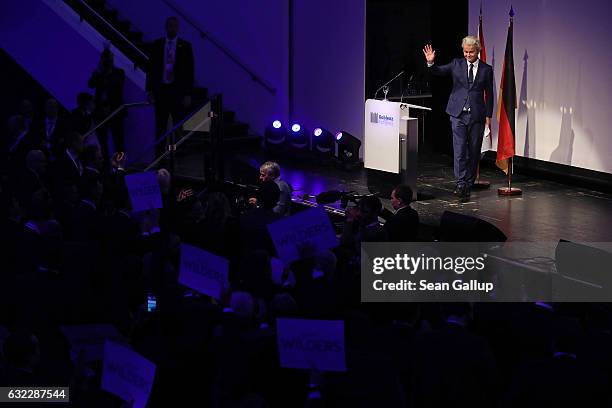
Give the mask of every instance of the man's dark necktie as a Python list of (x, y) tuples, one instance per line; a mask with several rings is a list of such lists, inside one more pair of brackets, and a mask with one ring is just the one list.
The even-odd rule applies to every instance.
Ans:
[(468, 82), (468, 86), (471, 87), (473, 83), (474, 79), (474, 75), (473, 70), (474, 66), (472, 62), (469, 67)]

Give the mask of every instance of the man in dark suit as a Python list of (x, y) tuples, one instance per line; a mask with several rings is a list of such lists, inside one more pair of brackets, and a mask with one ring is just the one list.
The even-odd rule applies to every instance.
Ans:
[(47, 159), (44, 153), (40, 150), (30, 150), (26, 156), (26, 169), (21, 174), (15, 187), (16, 195), (19, 201), (24, 207), (28, 207), (31, 199), (34, 192), (46, 187), (45, 175), (47, 167)]
[(439, 66), (434, 64), (435, 52), (429, 43), (423, 50), (428, 66), (433, 74), (451, 76), (453, 80), (453, 87), (446, 110), (450, 117), (453, 132), (454, 172), (456, 180), (455, 194), (463, 199), (469, 198), (471, 187), (474, 183), (485, 126), (489, 128), (493, 109), (493, 71), (491, 66), (478, 59), (481, 46), (478, 37), (468, 36), (463, 39), (462, 44), (464, 58), (456, 58), (448, 64)]
[(418, 235), (419, 219), (418, 213), (410, 207), (413, 193), (411, 188), (406, 185), (399, 185), (391, 192), (391, 203), (396, 212), (384, 225), (388, 235), (389, 241), (394, 242), (408, 242), (415, 241)]
[(68, 127), (65, 118), (60, 115), (60, 110), (59, 105), (55, 99), (49, 98), (45, 104), (45, 117), (36, 124), (34, 133), (30, 133), (32, 140), (30, 146), (31, 149), (41, 149), (50, 158), (56, 158), (60, 156), (65, 146), (64, 141), (65, 134)]
[[(155, 103), (156, 131), (158, 138), (167, 132), (167, 117), (171, 115), (174, 125), (183, 119), (187, 108), (191, 105), (191, 96), (194, 79), (194, 63), (192, 47), (190, 43), (178, 37), (179, 23), (177, 17), (169, 17), (166, 21), (166, 37), (157, 40), (151, 45), (149, 64), (147, 72), (146, 89), (150, 103)], [(159, 156), (165, 150), (165, 143), (158, 143), (156, 152)]]
[[(88, 86), (95, 89), (95, 103), (96, 109), (94, 113), (96, 123), (100, 123), (123, 104), (123, 91), (125, 76), (124, 70), (115, 67), (113, 53), (108, 49), (104, 49), (101, 55), (99, 65), (92, 74), (88, 82)], [(124, 141), (124, 130), (123, 121), (127, 112), (123, 110), (110, 120), (107, 124), (100, 127), (96, 132), (100, 144), (103, 157), (108, 166), (110, 158), (108, 144), (108, 132), (111, 132), (113, 140), (114, 150), (120, 152), (125, 152)]]
[(90, 93), (82, 92), (77, 95), (77, 107), (71, 111), (70, 118), (70, 130), (75, 131), (84, 136), (95, 127), (93, 114), (95, 110), (95, 104), (93, 96)]
[(56, 184), (56, 191), (61, 191), (61, 187), (65, 185), (78, 185), (83, 172), (83, 167), (80, 158), (83, 148), (83, 137), (77, 132), (74, 131), (67, 134), (66, 139), (67, 148), (65, 150), (55, 163), (54, 180)]

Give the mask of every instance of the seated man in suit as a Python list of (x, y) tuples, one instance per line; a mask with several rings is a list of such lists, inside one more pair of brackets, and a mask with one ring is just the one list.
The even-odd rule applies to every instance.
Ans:
[(65, 147), (64, 140), (65, 133), (67, 129), (67, 124), (65, 119), (60, 114), (60, 108), (57, 100), (50, 98), (45, 102), (45, 116), (37, 123), (35, 131), (32, 135), (32, 146), (37, 149), (41, 149), (51, 159), (55, 159), (60, 156)]
[(278, 185), (280, 192), (280, 196), (276, 206), (272, 209), (275, 213), (284, 216), (290, 215), (290, 211), (292, 194), (292, 188), (281, 176), (281, 169), (278, 163), (269, 161), (264, 163), (260, 166), (260, 182), (273, 181)]
[(46, 182), (45, 175), (47, 168), (47, 158), (41, 150), (30, 150), (26, 156), (26, 169), (21, 173), (15, 188), (16, 195), (20, 203), (24, 206), (29, 206), (32, 194), (42, 188), (46, 188)]
[(83, 173), (83, 166), (80, 159), (83, 149), (83, 137), (77, 132), (69, 132), (66, 137), (66, 148), (55, 163), (54, 180), (56, 187), (68, 184), (73, 185), (78, 185), (80, 178)]
[(418, 235), (419, 219), (418, 213), (410, 207), (410, 202), (412, 201), (413, 191), (408, 185), (399, 185), (391, 192), (391, 203), (395, 211), (394, 216), (387, 221), (384, 225), (388, 235), (389, 241), (396, 242), (406, 242), (415, 241)]

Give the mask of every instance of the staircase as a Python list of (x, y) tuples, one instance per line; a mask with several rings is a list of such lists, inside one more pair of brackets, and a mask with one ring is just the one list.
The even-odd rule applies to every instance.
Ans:
[[(93, 26), (115, 46), (133, 61), (135, 66), (147, 71), (147, 60), (137, 49), (142, 51), (146, 55), (149, 49), (148, 44), (143, 37), (143, 33), (122, 17), (118, 11), (110, 7), (105, 0), (63, 0), (85, 20)], [(260, 146), (260, 136), (250, 135), (249, 125), (236, 120), (236, 114), (232, 111), (223, 111), (224, 125), (224, 146), (227, 147), (245, 143), (249, 146)], [(184, 144), (181, 151), (176, 152), (180, 155), (184, 155), (190, 152), (201, 152), (208, 143), (209, 136), (207, 132), (199, 132)], [(195, 86), (192, 96), (192, 104), (189, 110), (193, 111), (207, 102), (209, 97), (207, 88)]]

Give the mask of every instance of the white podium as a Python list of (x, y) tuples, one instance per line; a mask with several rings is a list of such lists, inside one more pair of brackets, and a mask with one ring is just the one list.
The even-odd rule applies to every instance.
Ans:
[[(429, 108), (415, 105), (384, 100), (368, 99), (365, 106), (364, 166), (368, 171), (368, 185), (377, 183), (369, 181), (376, 179), (380, 180), (386, 178), (388, 184), (407, 184), (413, 189), (413, 199), (416, 199), (417, 190), (416, 185), (418, 157), (418, 119), (409, 117), (410, 109), (432, 110)], [(389, 190), (384, 187), (377, 190)]]

